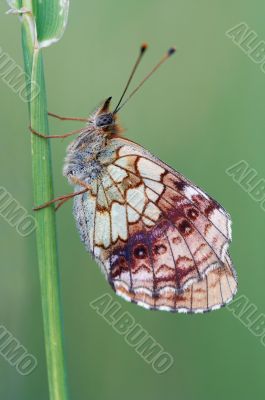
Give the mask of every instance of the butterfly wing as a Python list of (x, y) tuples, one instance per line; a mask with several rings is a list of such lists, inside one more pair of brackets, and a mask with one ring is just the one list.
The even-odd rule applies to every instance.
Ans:
[(201, 312), (219, 308), (231, 300), (237, 289), (236, 276), (228, 252), (228, 246), (231, 239), (231, 221), (229, 216), (221, 206), (177, 172), (139, 146), (127, 140), (119, 138), (110, 140), (107, 155), (102, 156), (103, 173), (93, 185), (91, 191), (75, 198), (75, 213), (82, 240), (101, 266), (109, 282), (117, 294), (128, 300), (147, 308), (184, 312)]

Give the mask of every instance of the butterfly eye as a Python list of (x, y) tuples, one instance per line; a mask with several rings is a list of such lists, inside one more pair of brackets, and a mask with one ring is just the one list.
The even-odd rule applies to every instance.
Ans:
[(147, 257), (147, 251), (145, 246), (144, 245), (141, 245), (137, 246), (134, 250), (134, 256), (139, 259), (143, 259)]
[(96, 117), (95, 121), (95, 125), (98, 127), (110, 125), (113, 123), (113, 117), (112, 113), (108, 113), (106, 114), (102, 114)]

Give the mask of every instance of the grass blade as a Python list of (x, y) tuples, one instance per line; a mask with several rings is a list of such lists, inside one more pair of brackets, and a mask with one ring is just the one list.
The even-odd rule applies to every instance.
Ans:
[[(68, 400), (63, 343), (63, 328), (60, 295), (60, 289), (56, 237), (55, 213), (53, 207), (49, 207), (35, 213), (38, 226), (36, 235), (40, 282), (44, 329), (45, 343), (50, 400)], [(28, 83), (30, 123), (33, 129), (48, 135), (47, 103), (45, 85), (42, 52), (41, 47), (47, 46), (59, 40), (65, 28), (68, 10), (68, 1), (44, 0), (46, 1), (16, 0), (8, 3), (13, 7), (19, 6), (24, 11), (21, 15), (22, 27), (22, 44), (26, 76), (30, 77)], [(49, 141), (32, 135), (31, 143), (32, 151), (32, 162), (34, 197), (34, 204), (39, 205), (53, 198), (52, 168), (51, 161), (50, 145)], [(61, 9), (64, 4), (65, 8)]]

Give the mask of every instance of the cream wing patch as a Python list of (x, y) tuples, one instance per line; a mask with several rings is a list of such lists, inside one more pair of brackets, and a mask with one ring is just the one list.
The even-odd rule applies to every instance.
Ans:
[(157, 182), (150, 179), (143, 179), (144, 182), (147, 187), (153, 191), (153, 193), (155, 193), (159, 195), (162, 194), (163, 190), (164, 190), (164, 186), (161, 182)]
[(159, 195), (154, 192), (154, 191), (149, 189), (148, 187), (146, 190), (146, 194), (149, 200), (153, 201), (151, 202), (156, 202), (159, 196)]
[(140, 157), (138, 161), (137, 165), (139, 172), (144, 179), (144, 177), (158, 181), (162, 180), (161, 179), (161, 175), (166, 171), (164, 169), (157, 164), (145, 158), (141, 157)]
[(155, 222), (156, 221), (158, 220), (161, 215), (161, 210), (153, 203), (149, 202), (146, 207), (144, 211), (144, 215), (149, 219)]
[(136, 149), (132, 146), (125, 145), (119, 148), (119, 156), (118, 158), (125, 156), (132, 155), (137, 155), (141, 156), (142, 154), (142, 152), (141, 151)]
[(126, 210), (126, 206), (120, 204), (116, 202), (113, 202), (111, 208), (111, 215), (112, 237), (112, 241), (115, 242), (120, 238), (120, 239), (125, 240), (128, 238), (128, 230), (127, 223)]
[(137, 222), (140, 218), (140, 214), (136, 211), (133, 209), (128, 205), (127, 208), (128, 217), (128, 221), (129, 223), (133, 223)]
[(136, 164), (137, 156), (129, 156), (125, 157), (125, 156), (115, 161), (115, 165), (119, 166), (124, 169), (128, 171), (130, 171), (134, 173), (136, 172)]
[(128, 189), (126, 198), (128, 205), (139, 213), (142, 213), (145, 206), (147, 200), (145, 194), (145, 188), (143, 184), (133, 189)]
[(107, 248), (110, 246), (110, 216), (108, 211), (100, 212), (102, 211), (97, 211), (96, 213), (95, 228), (95, 244)]
[(112, 164), (107, 167), (109, 173), (111, 177), (115, 183), (119, 183), (123, 181), (123, 179), (127, 177), (128, 176), (127, 172), (123, 169), (118, 167), (119, 166), (113, 165)]

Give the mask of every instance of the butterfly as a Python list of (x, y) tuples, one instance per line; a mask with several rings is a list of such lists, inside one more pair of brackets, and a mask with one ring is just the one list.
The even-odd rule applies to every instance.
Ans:
[[(121, 98), (114, 111), (110, 111), (111, 96), (106, 100), (89, 119), (77, 119), (88, 122), (86, 126), (78, 131), (79, 135), (68, 147), (63, 173), (74, 187), (74, 193), (54, 199), (35, 209), (40, 209), (57, 201), (57, 208), (70, 198), (74, 197), (73, 212), (78, 230), (87, 250), (96, 260), (114, 291), (123, 298), (148, 309), (198, 313), (218, 309), (231, 301), (237, 290), (237, 277), (228, 250), (231, 239), (231, 220), (229, 215), (218, 203), (178, 172), (139, 145), (121, 136), (121, 129), (117, 121), (117, 113), (159, 66), (174, 53), (175, 49), (171, 48), (161, 60), (128, 97), (122, 104), (122, 101), (137, 67), (147, 47), (143, 45)], [(66, 137), (74, 132), (61, 136), (57, 135), (48, 137)], [(43, 137), (41, 133), (31, 130), (36, 134)], [(76, 119), (64, 118), (50, 114), (61, 119)]]

